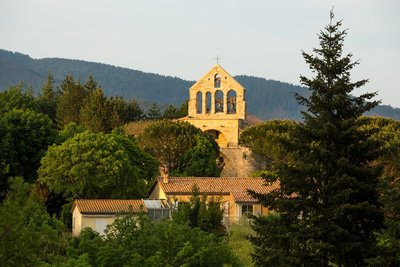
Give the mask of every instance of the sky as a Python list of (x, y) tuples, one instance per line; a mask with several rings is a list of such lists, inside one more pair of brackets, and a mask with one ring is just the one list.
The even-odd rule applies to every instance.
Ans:
[(343, 29), (349, 29), (344, 44), (344, 53), (353, 53), (353, 59), (360, 62), (351, 72), (353, 81), (367, 78), (371, 81), (365, 86), (355, 91), (355, 95), (376, 91), (383, 104), (400, 107), (400, 88), (398, 81), (400, 74), (400, 1), (394, 0), (196, 0), (0, 0), (0, 48), (29, 55), (33, 58), (55, 57), (99, 62), (163, 75), (174, 76), (189, 80), (197, 80), (214, 65), (216, 56), (220, 57), (219, 63), (232, 75), (247, 75), (282, 81), (298, 85), (300, 75), (313, 76), (300, 52), (312, 53), (312, 49), (319, 46), (318, 34), (329, 22), (329, 11), (334, 8), (335, 20), (343, 20)]

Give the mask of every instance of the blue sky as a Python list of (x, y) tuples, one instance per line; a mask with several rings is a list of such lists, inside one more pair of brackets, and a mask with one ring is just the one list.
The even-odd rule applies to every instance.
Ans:
[(370, 83), (354, 94), (360, 94), (369, 91), (377, 91), (384, 104), (400, 107), (400, 88), (398, 80), (400, 75), (400, 1), (394, 0), (250, 0), (90, 0), (0, 0), (0, 48), (27, 54), (34, 58), (55, 57), (87, 60), (193, 80), (200, 78), (215, 62), (214, 58), (218, 54), (222, 59), (219, 63), (233, 75), (244, 74), (299, 84), (299, 75), (311, 75), (301, 55), (301, 51), (311, 52), (313, 47), (318, 47), (317, 33), (329, 22), (329, 10), (334, 6), (335, 18), (343, 20), (344, 27), (349, 29), (345, 45), (345, 52), (351, 52), (360, 63), (351, 74), (354, 79), (370, 78)]

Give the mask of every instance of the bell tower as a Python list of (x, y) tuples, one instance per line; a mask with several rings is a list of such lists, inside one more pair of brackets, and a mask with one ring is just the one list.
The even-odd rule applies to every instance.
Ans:
[(244, 126), (246, 118), (245, 88), (240, 84), (218, 64), (215, 64), (208, 72), (189, 89), (190, 98), (189, 103), (188, 117), (183, 119), (204, 131), (212, 134), (221, 148), (238, 148), (239, 132)]

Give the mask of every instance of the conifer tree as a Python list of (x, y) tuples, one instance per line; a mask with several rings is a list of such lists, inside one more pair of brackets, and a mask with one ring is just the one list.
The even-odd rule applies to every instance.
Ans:
[(97, 81), (95, 81), (92, 75), (89, 75), (88, 79), (84, 86), (86, 90), (88, 93), (92, 92), (98, 88), (99, 87)]
[(352, 54), (343, 55), (343, 44), (347, 31), (341, 29), (342, 21), (332, 23), (333, 14), (331, 11), (331, 21), (319, 35), (320, 47), (313, 50), (315, 54), (302, 53), (305, 60), (314, 74), (314, 78), (300, 77), (301, 83), (309, 88), (311, 95), (307, 98), (297, 95), (297, 100), (307, 109), (303, 114), (304, 121), (295, 129), (286, 148), (293, 156), (293, 161), (276, 165), (277, 175), (266, 176), (266, 183), (280, 178), (280, 188), (266, 195), (252, 194), (277, 213), (267, 218), (256, 218), (253, 226), (258, 235), (252, 240), (256, 246), (255, 259), (256, 265), (265, 266), (364, 266), (367, 258), (373, 255), (375, 242), (374, 232), (380, 229), (383, 218), (376, 191), (378, 181), (379, 171), (369, 163), (378, 156), (378, 144), (369, 138), (370, 133), (361, 127), (363, 121), (356, 119), (379, 103), (371, 100), (377, 93), (367, 93), (357, 97), (350, 95), (353, 90), (364, 85), (369, 80), (351, 81), (350, 72), (358, 62), (352, 60)]
[(84, 104), (80, 110), (80, 124), (85, 128), (95, 132), (106, 132), (111, 129), (109, 129), (108, 116), (106, 108), (106, 99), (101, 88), (91, 91), (89, 95), (85, 100)]
[(55, 121), (56, 115), (56, 93), (54, 89), (54, 79), (53, 75), (49, 71), (47, 78), (47, 79), (42, 88), (38, 99), (39, 99), (40, 104), (42, 112), (43, 112), (49, 116), (53, 121)]
[(162, 117), (160, 110), (157, 104), (155, 103), (153, 103), (149, 110), (147, 114), (147, 118), (150, 120), (154, 120), (159, 119)]
[(124, 121), (126, 123), (134, 121), (136, 121), (144, 119), (145, 116), (143, 111), (140, 107), (139, 103), (133, 98), (126, 102), (127, 107), (127, 111), (125, 116)]
[(88, 93), (84, 86), (82, 86), (79, 82), (75, 82), (71, 75), (67, 75), (64, 79), (61, 84), (61, 93), (58, 99), (57, 107), (56, 112), (57, 124), (59, 128), (63, 128), (63, 127), (71, 122), (80, 123), (80, 110), (83, 104), (85, 99), (88, 95)]

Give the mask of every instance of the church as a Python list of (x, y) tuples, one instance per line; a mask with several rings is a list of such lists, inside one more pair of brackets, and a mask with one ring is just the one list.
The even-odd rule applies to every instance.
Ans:
[(189, 89), (188, 116), (180, 120), (190, 123), (203, 131), (211, 134), (215, 139), (219, 146), (225, 164), (221, 176), (238, 177), (250, 176), (251, 174), (260, 164), (253, 158), (249, 149), (239, 146), (239, 138), (241, 131), (248, 127), (263, 121), (253, 116), (247, 114), (245, 94), (245, 88), (238, 82), (225, 70), (219, 64), (215, 64), (212, 68)]

